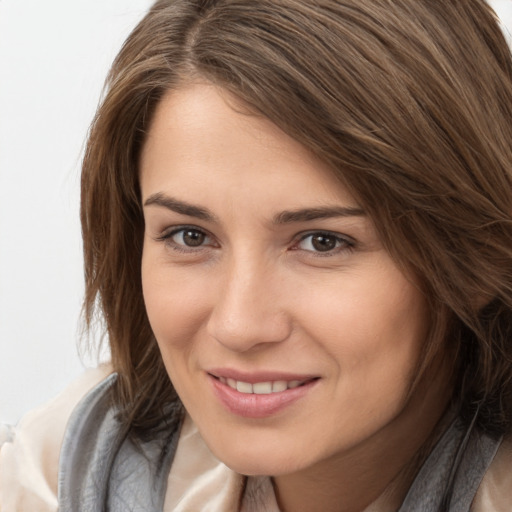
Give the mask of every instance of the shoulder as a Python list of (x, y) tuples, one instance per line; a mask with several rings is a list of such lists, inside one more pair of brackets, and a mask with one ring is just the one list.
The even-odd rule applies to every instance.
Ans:
[(88, 391), (112, 373), (112, 369), (108, 364), (98, 368), (87, 371), (60, 394), (48, 403), (28, 413), (10, 434), (8, 440), (0, 447), (0, 512), (22, 512), (27, 511), (52, 512), (58, 510), (57, 495), (57, 486), (60, 450), (69, 418), (73, 410)]
[(510, 508), (512, 501), (512, 435), (504, 439), (499, 448), (493, 461), (483, 479), (474, 500), (471, 508), (471, 512), (510, 512)]

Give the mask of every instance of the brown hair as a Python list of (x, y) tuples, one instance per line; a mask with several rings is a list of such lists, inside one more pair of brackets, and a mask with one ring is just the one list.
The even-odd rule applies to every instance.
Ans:
[(97, 307), (104, 315), (115, 370), (120, 374), (116, 399), (134, 428), (149, 430), (158, 424), (165, 404), (176, 398), (146, 316), (141, 287), (140, 267), (144, 226), (138, 183), (138, 159), (153, 113), (164, 93), (197, 76), (231, 91), (253, 111), (263, 114), (325, 161), (368, 211), (392, 257), (421, 281), (431, 310), (432, 326), (423, 361), (425, 367), (442, 344), (458, 354), (454, 397), (464, 416), (479, 408), (479, 425), (492, 434), (512, 429), (512, 58), (493, 12), (484, 0), (158, 0), (129, 37), (115, 61), (107, 81), (107, 93), (92, 126), (83, 164), (81, 210), (84, 244), (86, 288), (85, 315), (89, 324)]

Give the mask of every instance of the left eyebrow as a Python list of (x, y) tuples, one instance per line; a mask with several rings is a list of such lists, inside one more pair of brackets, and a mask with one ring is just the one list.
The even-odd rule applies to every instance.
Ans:
[(286, 224), (298, 222), (304, 222), (322, 219), (341, 217), (364, 216), (367, 214), (361, 208), (351, 207), (324, 207), (322, 208), (311, 208), (280, 212), (273, 219), (273, 224)]

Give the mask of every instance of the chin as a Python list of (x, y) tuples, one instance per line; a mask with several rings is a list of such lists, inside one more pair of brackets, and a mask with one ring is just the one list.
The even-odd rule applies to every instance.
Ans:
[(311, 464), (301, 458), (302, 450), (285, 450), (282, 448), (278, 450), (273, 446), (268, 445), (264, 446), (260, 443), (235, 443), (231, 442), (229, 447), (221, 446), (210, 446), (210, 449), (215, 456), (227, 466), (237, 473), (249, 476), (258, 476), (262, 475), (275, 476), (289, 474), (303, 469)]

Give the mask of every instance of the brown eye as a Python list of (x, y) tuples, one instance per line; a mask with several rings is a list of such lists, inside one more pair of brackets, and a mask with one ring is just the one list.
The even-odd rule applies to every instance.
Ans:
[(332, 233), (326, 232), (318, 232), (305, 235), (300, 241), (296, 248), (315, 253), (327, 253), (331, 252), (336, 253), (341, 250), (345, 249), (349, 249), (353, 246), (352, 242), (342, 237)]
[(201, 231), (196, 229), (185, 228), (177, 231), (172, 234), (171, 238), (174, 243), (179, 246), (191, 247), (192, 248), (199, 247), (209, 242), (209, 237), (205, 233)]
[(199, 246), (203, 244), (206, 237), (205, 237), (204, 233), (192, 230), (188, 230), (183, 233), (183, 242), (188, 246), (195, 247)]
[(311, 244), (313, 248), (317, 251), (322, 252), (333, 250), (337, 246), (337, 242), (338, 242), (336, 238), (330, 235), (319, 234), (311, 236)]

